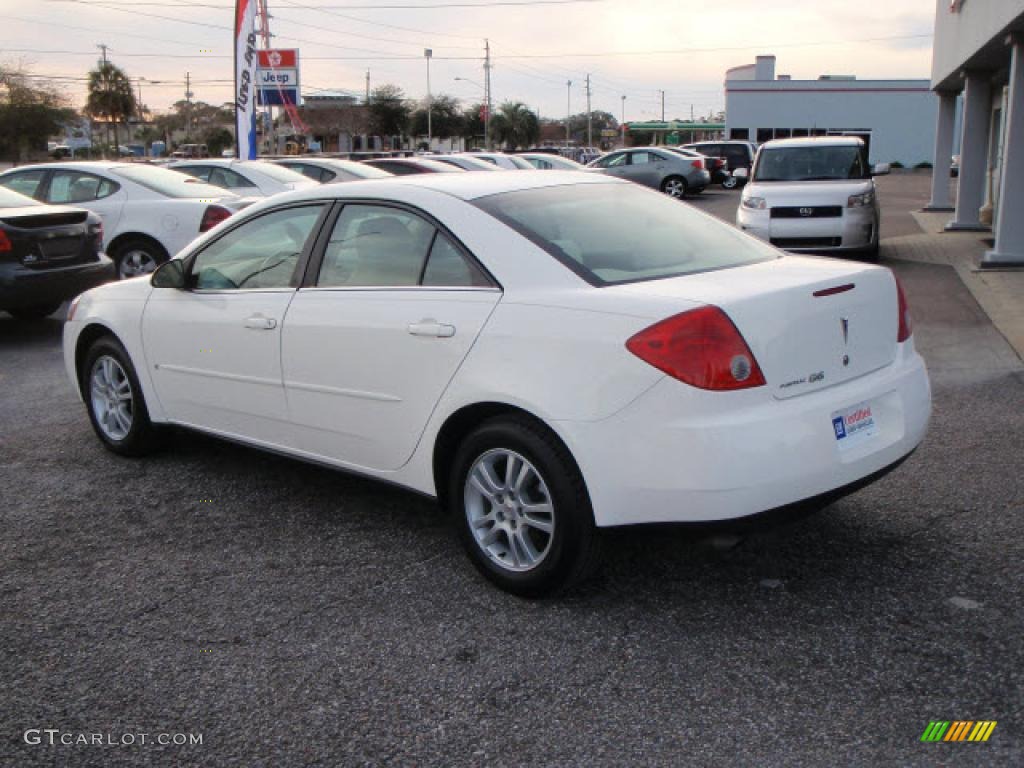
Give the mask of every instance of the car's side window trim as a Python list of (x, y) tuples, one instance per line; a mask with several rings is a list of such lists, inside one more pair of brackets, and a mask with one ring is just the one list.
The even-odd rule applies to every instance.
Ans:
[(299, 288), (311, 256), (325, 229), (325, 225), (336, 206), (331, 199), (314, 199), (294, 202), (261, 211), (258, 215), (241, 220), (215, 238), (203, 244), (202, 247), (188, 254), (183, 259), (187, 284), (191, 281), (193, 265), (200, 254), (213, 245), (248, 223), (280, 211), (317, 205), (323, 207), (313, 227), (312, 236), (307, 238), (295, 269), (287, 287), (267, 288), (208, 289), (189, 287), (188, 291), (200, 294), (235, 294), (245, 292), (293, 292)]
[[(352, 290), (443, 290), (502, 291), (502, 287), (497, 279), (453, 233), (434, 217), (425, 211), (412, 205), (396, 201), (367, 198), (349, 198), (337, 201), (336, 209), (324, 224), (299, 287), (303, 289), (354, 291)], [(344, 208), (349, 205), (367, 205), (390, 208), (401, 210), (421, 218), (433, 227), (435, 231), (422, 266), (419, 279), (421, 283), (437, 233), (441, 233), (449, 240), (459, 253), (481, 272), (491, 284), (487, 286), (425, 286), (420, 284), (413, 286), (318, 286), (317, 282), (330, 236)]]

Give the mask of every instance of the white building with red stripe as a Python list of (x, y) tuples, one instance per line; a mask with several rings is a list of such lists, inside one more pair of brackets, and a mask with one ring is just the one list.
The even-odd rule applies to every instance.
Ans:
[(728, 138), (749, 140), (759, 144), (772, 139), (822, 135), (858, 135), (868, 143), (869, 158), (871, 163), (899, 162), (908, 167), (933, 160), (937, 104), (927, 79), (861, 80), (851, 75), (823, 75), (816, 80), (795, 80), (786, 75), (776, 75), (776, 56), (757, 56), (755, 63), (727, 70), (725, 85), (726, 107), (726, 129)]

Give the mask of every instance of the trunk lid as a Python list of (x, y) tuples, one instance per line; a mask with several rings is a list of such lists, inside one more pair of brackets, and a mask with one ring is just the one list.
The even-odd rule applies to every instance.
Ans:
[(603, 289), (653, 300), (661, 319), (691, 308), (694, 303), (716, 304), (730, 316), (757, 359), (773, 397), (782, 400), (825, 388), (862, 376), (892, 363), (897, 350), (898, 304), (895, 280), (888, 269), (863, 264), (811, 257), (786, 256), (779, 259), (741, 267)]
[(11, 244), (10, 255), (23, 263), (27, 268), (42, 269), (95, 261), (99, 247), (95, 237), (88, 232), (88, 212), (82, 209), (54, 206), (26, 206), (28, 207), (0, 209), (0, 225)]

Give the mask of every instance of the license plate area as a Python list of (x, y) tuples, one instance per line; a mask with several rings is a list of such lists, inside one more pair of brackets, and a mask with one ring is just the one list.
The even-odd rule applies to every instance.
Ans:
[(838, 450), (844, 452), (869, 442), (879, 434), (880, 427), (877, 414), (873, 408), (871, 402), (865, 401), (831, 413), (832, 426)]

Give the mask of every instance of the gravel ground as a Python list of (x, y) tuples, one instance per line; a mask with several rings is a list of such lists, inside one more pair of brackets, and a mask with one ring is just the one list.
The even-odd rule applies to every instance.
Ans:
[[(1024, 556), (1024, 376), (1019, 362), (948, 267), (892, 262), (905, 281), (916, 322), (915, 336), (932, 370), (936, 410), (928, 440), (899, 471), (807, 520), (740, 538), (668, 528), (611, 533), (606, 565), (594, 582), (558, 600), (531, 603), (500, 593), (477, 577), (432, 502), (378, 484), (187, 433), (176, 434), (171, 449), (147, 461), (124, 460), (102, 450), (62, 373), (59, 321), (28, 325), (0, 316), (0, 524), (0, 611), (0, 761), (3, 765), (420, 766), (577, 766), (1020, 765), (1024, 760), (1022, 571)], [(986, 744), (921, 744), (918, 738), (931, 719), (999, 721)], [(136, 735), (132, 746), (25, 744), (25, 730), (48, 728), (71, 734)], [(202, 734), (201, 746), (138, 744), (142, 734)], [(728, 217), (737, 193), (709, 192), (696, 203)], [(919, 181), (894, 179), (913, 198)]]

